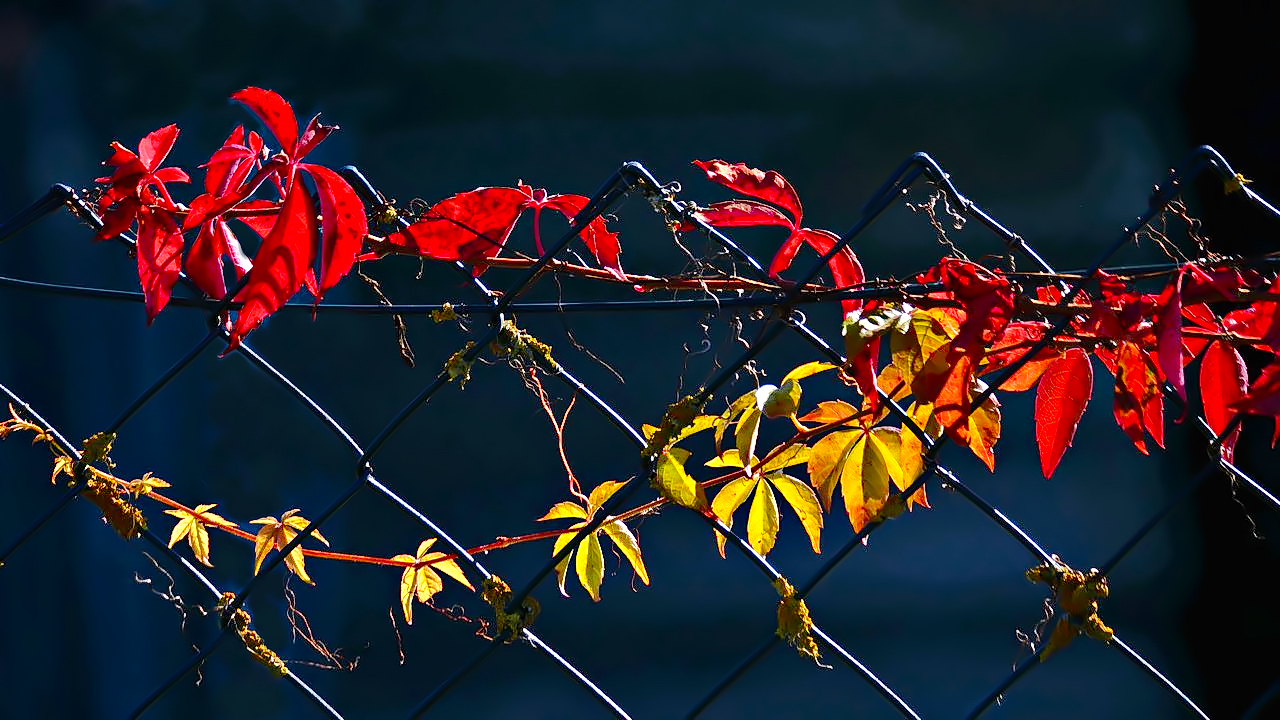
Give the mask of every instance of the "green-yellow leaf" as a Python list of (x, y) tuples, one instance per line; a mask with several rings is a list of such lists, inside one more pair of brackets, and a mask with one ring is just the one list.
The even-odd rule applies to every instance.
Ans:
[(581, 584), (586, 589), (593, 600), (597, 602), (600, 600), (599, 589), (603, 579), (603, 553), (598, 537), (595, 533), (590, 533), (580, 544), (577, 550), (576, 561), (576, 573)]
[(739, 456), (743, 461), (744, 467), (748, 467), (753, 459), (757, 440), (759, 427), (763, 414), (760, 410), (753, 407), (745, 411), (738, 421), (735, 431), (735, 442)]
[[(713, 415), (700, 415), (695, 417), (689, 425), (685, 426), (671, 438), (670, 443), (675, 443), (689, 436), (708, 429), (714, 427), (719, 418)], [(657, 432), (659, 427), (648, 424), (643, 424), (641, 428), (642, 433), (646, 440), (650, 440)]]
[(750, 408), (754, 407), (756, 403), (756, 395), (754, 390), (737, 398), (720, 416), (716, 417), (713, 424), (715, 429), (714, 436), (716, 451), (720, 451), (723, 436), (728, 426), (732, 421)]
[(726, 449), (727, 450), (703, 464), (706, 466), (714, 468), (724, 467), (743, 468), (743, 463), (736, 448)]
[(650, 583), (649, 578), (643, 560), (637, 539), (622, 521), (609, 521), (602, 526), (603, 531), (612, 541), (621, 553), (632, 566), (636, 574), (646, 586)]
[(605, 481), (592, 490), (589, 496), (587, 515), (592, 517), (599, 508), (603, 505), (620, 489), (626, 484), (618, 481)]
[(759, 468), (759, 472), (766, 473), (792, 466), (807, 463), (812, 452), (807, 445), (795, 444), (787, 447), (765, 463)]
[(820, 537), (823, 526), (823, 513), (818, 499), (811, 487), (800, 480), (782, 473), (774, 473), (766, 477), (796, 513), (810, 540), (814, 554), (820, 553)]
[(679, 505), (701, 511), (706, 508), (706, 498), (702, 487), (685, 471), (684, 464), (692, 453), (681, 448), (670, 448), (658, 458), (655, 471), (654, 484), (661, 496)]
[(748, 541), (756, 552), (763, 556), (767, 555), (775, 545), (776, 539), (780, 524), (779, 514), (775, 496), (769, 483), (762, 480), (757, 483), (748, 517), (747, 533)]
[[(741, 505), (756, 482), (756, 478), (745, 476), (734, 479), (723, 486), (712, 502), (711, 509), (714, 515), (718, 518), (728, 527), (732, 527), (732, 515)], [(724, 555), (724, 544), (727, 538), (716, 529), (715, 533), (718, 551), (723, 559)]]
[[(555, 570), (560, 591), (563, 596), (568, 597), (565, 583), (568, 566), (573, 556), (574, 550), (571, 550), (556, 566)], [(557, 537), (553, 545), (552, 556), (558, 555), (574, 538), (577, 530), (585, 525), (585, 523), (579, 523), (570, 527), (567, 532)]]

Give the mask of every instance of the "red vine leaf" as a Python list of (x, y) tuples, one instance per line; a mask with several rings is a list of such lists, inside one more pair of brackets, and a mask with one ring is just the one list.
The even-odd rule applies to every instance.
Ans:
[[(435, 259), (469, 261), (495, 257), (504, 246), (523, 210), (526, 196), (515, 188), (483, 187), (447, 198), (429, 209), (423, 218), (403, 230), (390, 234), (386, 239), (390, 244), (416, 248), (418, 252)], [(478, 266), (473, 273), (477, 276), (484, 272), (484, 267)]]
[(292, 157), (298, 148), (298, 124), (293, 110), (290, 104), (274, 91), (255, 87), (248, 87), (230, 96), (232, 100), (238, 101), (250, 109), (263, 123), (276, 139), (284, 153)]
[(1046, 369), (1037, 387), (1035, 406), (1036, 438), (1045, 479), (1051, 478), (1067, 447), (1071, 445), (1080, 420), (1092, 394), (1093, 384), (1093, 371), (1088, 355), (1081, 348), (1070, 348)]
[(308, 191), (299, 183), (293, 183), (278, 217), (258, 252), (248, 282), (239, 297), (245, 303), (239, 313), (225, 354), (235, 349), (247, 334), (253, 330), (268, 316), (276, 311), (298, 291), (313, 260), (315, 228), (315, 211)]
[(1166, 379), (1184, 402), (1184, 417), (1186, 396), (1183, 356), (1182, 327), (1182, 286), (1185, 273), (1179, 273), (1156, 300), (1155, 329), (1157, 343), (1157, 355), (1159, 366)]
[[(1205, 419), (1215, 435), (1221, 435), (1236, 413), (1229, 407), (1244, 396), (1248, 388), (1246, 366), (1239, 352), (1233, 347), (1221, 341), (1213, 341), (1206, 347), (1200, 370), (1200, 387)], [(1234, 447), (1241, 431), (1238, 425), (1221, 443), (1222, 457), (1229, 462), (1233, 461)]]
[(1148, 422), (1154, 419), (1149, 408), (1152, 395), (1158, 400), (1159, 391), (1155, 373), (1141, 348), (1131, 341), (1126, 341), (1120, 345), (1115, 354), (1115, 380), (1113, 413), (1118, 424), (1141, 453), (1149, 454), (1145, 441), (1145, 433), (1149, 431)]
[(762, 200), (786, 210), (791, 216), (795, 227), (801, 223), (803, 213), (802, 207), (794, 187), (780, 174), (773, 170), (763, 171), (749, 167), (743, 163), (730, 164), (719, 159), (707, 161), (696, 161), (692, 163), (706, 173), (707, 179), (742, 194)]
[(181, 231), (172, 216), (164, 212), (147, 210), (139, 215), (139, 229), (136, 248), (138, 273), (144, 295), (147, 320), (149, 325), (169, 301), (172, 288), (180, 273), (184, 243)]
[[(807, 245), (820, 255), (828, 254), (841, 239), (830, 231), (802, 227), (803, 211), (794, 187), (776, 171), (761, 171), (741, 163), (731, 164), (719, 160), (693, 162), (705, 172), (708, 179), (737, 192), (777, 206), (781, 211), (758, 202), (741, 200), (716, 203), (694, 215), (713, 227), (779, 226), (788, 228), (791, 232), (772, 258), (768, 271), (771, 278), (779, 279), (780, 273), (789, 268), (801, 246)], [(865, 280), (863, 270), (852, 250), (846, 245), (827, 262), (835, 287), (844, 288), (859, 284)], [(846, 299), (841, 301), (843, 312), (847, 314), (863, 306), (861, 299)], [(686, 223), (680, 229), (685, 231), (693, 229)]]
[(1250, 387), (1245, 397), (1228, 404), (1229, 408), (1243, 413), (1270, 416), (1280, 418), (1280, 356), (1265, 367)]
[(315, 182), (321, 206), (322, 226), (319, 288), (315, 294), (317, 304), (325, 292), (336, 285), (350, 270), (368, 232), (367, 220), (361, 200), (347, 182), (335, 172), (323, 166), (303, 162), (298, 167), (307, 172)]
[[(608, 230), (603, 218), (597, 217), (587, 223), (580, 236), (600, 265), (620, 280), (626, 279), (621, 267), (620, 260), (621, 249), (617, 234)], [(563, 194), (548, 197), (540, 204), (532, 204), (536, 212), (542, 207), (548, 207), (562, 214), (569, 221), (589, 203), (590, 199), (582, 195)]]

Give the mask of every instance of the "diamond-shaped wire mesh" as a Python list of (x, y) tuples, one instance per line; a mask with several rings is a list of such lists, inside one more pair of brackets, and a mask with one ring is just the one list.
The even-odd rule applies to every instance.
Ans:
[[(489, 557), (472, 555), (455, 537), (460, 530), (474, 537), (473, 529), (459, 526), (459, 518), (441, 521), (428, 503), (432, 497), (415, 486), (422, 478), (381, 476), (375, 468), (382, 452), (435, 453), (461, 425), (465, 430), (497, 435), (505, 430), (499, 426), (517, 414), (478, 411), (474, 417), (459, 414), (458, 406), (438, 396), (453, 380), (448, 370), (442, 371), (407, 404), (400, 398), (370, 398), (372, 423), (383, 423), (376, 432), (354, 431), (336, 418), (341, 414), (350, 416), (353, 408), (344, 405), (342, 413), (331, 412), (323, 396), (333, 394), (313, 380), (324, 375), (315, 368), (282, 369), (270, 362), (271, 350), (257, 348), (271, 345), (270, 330), (264, 329), (234, 352), (247, 362), (235, 366), (240, 380), (246, 370), (259, 376), (253, 391), (267, 397), (253, 402), (293, 403), (299, 408), (298, 423), (308, 414), (323, 430), (286, 443), (291, 447), (309, 446), (328, 463), (347, 469), (325, 477), (324, 488), (299, 489), (299, 505), (308, 500), (309, 521), (283, 549), (267, 558), (260, 571), (239, 584), (232, 577), (215, 584), (207, 572), (168, 547), (168, 543), (151, 529), (143, 530), (138, 542), (159, 573), (146, 585), (183, 612), (183, 621), (209, 625), (193, 644), (193, 653), (155, 679), (153, 692), (145, 698), (134, 698), (133, 716), (142, 715), (183, 681), (198, 673), (214, 672), (209, 663), (229, 662), (221, 648), (253, 644), (246, 640), (241, 612), (251, 598), (266, 592), (266, 583), (285, 573), (278, 568), (289, 552), (323, 528), (329, 535), (340, 522), (346, 531), (358, 525), (360, 513), (369, 512), (375, 504), (392, 508), (418, 527), (419, 535), (439, 538), (440, 547), (456, 554), (476, 582), (490, 578)], [(839, 365), (845, 358), (816, 331), (798, 303), (798, 290), (745, 296), (706, 289), (697, 296), (658, 300), (574, 299), (574, 286), (557, 287), (551, 300), (524, 299), (530, 290), (547, 286), (555, 274), (549, 263), (565, 254), (576, 233), (569, 231), (534, 265), (514, 275), (513, 281), (497, 294), (460, 265), (456, 281), (445, 290), (448, 294), (470, 293), (469, 300), (452, 305), (454, 312), (472, 324), (468, 331), (474, 342), (452, 361), (471, 366), (492, 343), (510, 342), (511, 327), (503, 322), (513, 317), (555, 318), (570, 328), (586, 327), (586, 313), (601, 313), (605, 318), (640, 312), (656, 315), (669, 312), (745, 314), (756, 311), (755, 336), (720, 349), (705, 381), (691, 393), (700, 405), (716, 397), (779, 344), (793, 343), (810, 355)], [(929, 702), (917, 692), (902, 691), (896, 682), (877, 674), (873, 662), (859, 657), (859, 640), (833, 628), (849, 629), (848, 617), (867, 600), (822, 593), (822, 585), (847, 566), (864, 561), (866, 539), (887, 523), (883, 520), (874, 521), (814, 562), (796, 563), (802, 569), (786, 572), (781, 562), (795, 560), (784, 552), (766, 560), (740, 534), (712, 517), (694, 513), (698, 522), (705, 522), (729, 538), (729, 545), (740, 557), (729, 562), (756, 568), (762, 606), (773, 607), (777, 596), (767, 599), (787, 579), (794, 587), (794, 598), (812, 599), (813, 631), (825, 662), (838, 667), (830, 675), (811, 669), (840, 693), (856, 682), (866, 686), (850, 707), (873, 708), (906, 717), (932, 716), (916, 709)], [(893, 419), (919, 436), (926, 451), (926, 472), (901, 495), (908, 496), (919, 486), (944, 489), (948, 502), (932, 512), (963, 512), (959, 506), (968, 504), (987, 527), (1022, 547), (1028, 567), (1036, 567), (1049, 584), (1070, 582), (1071, 569), (1055, 553), (1053, 544), (1039, 539), (996, 502), (986, 500), (963, 477), (969, 473), (942, 462), (947, 439), (934, 440), (891, 397), (883, 396)], [(642, 421), (657, 422), (655, 415), (638, 417), (605, 399), (610, 393), (574, 375), (562, 354), (532, 359), (532, 376), (548, 384), (559, 383), (564, 393), (580, 404), (594, 408), (599, 443), (619, 441), (636, 461), (619, 460), (620, 466), (604, 471), (629, 480), (576, 537), (590, 533), (609, 515), (624, 508), (648, 482), (654, 471), (653, 459), (642, 452), (648, 442), (639, 427)], [(956, 220), (972, 220), (988, 229), (1018, 261), (1058, 278), (1072, 275), (1055, 271), (1024, 239), (1012, 232), (959, 192), (942, 168), (927, 155), (917, 154), (903, 163), (865, 205), (854, 226), (842, 238), (842, 244), (855, 241), (882, 212), (898, 203), (912, 186), (928, 183)], [(640, 198), (666, 220), (700, 224), (715, 257), (732, 264), (741, 278), (767, 280), (767, 273), (759, 261), (722, 231), (703, 224), (690, 214), (692, 206), (679, 199), (674, 187), (661, 184), (641, 164), (627, 163), (604, 184), (573, 224), (579, 228), (599, 214), (615, 212), (628, 197)], [(482, 690), (467, 681), (473, 674), (507, 677), (513, 695), (531, 691), (512, 679), (509, 664), (489, 673), (486, 669), (518, 652), (496, 632), (491, 640), (476, 640), (465, 653), (453, 644), (456, 654), (432, 659), (437, 671), (412, 688), (399, 688), (400, 708), (415, 717), (439, 712), (458, 714), (459, 694), (474, 699), (488, 693), (509, 691)], [(786, 709), (791, 694), (784, 688), (755, 683), (779, 645), (784, 644), (768, 625), (743, 624), (742, 637), (759, 638), (754, 649), (714, 649), (713, 654), (741, 659), (716, 663), (725, 674), (689, 704), (657, 698), (658, 715), (698, 717), (722, 700), (740, 692), (767, 714), (772, 701)], [(1183, 481), (1147, 517), (1131, 517), (1113, 534), (1120, 539), (1108, 554), (1086, 558), (1098, 565), (1093, 574), (1078, 576), (1095, 588), (1133, 551), (1205, 481), (1223, 476), (1280, 510), (1280, 503), (1264, 485), (1228, 462), (1215, 459)], [(558, 667), (578, 689), (574, 690), (569, 683), (542, 691), (541, 697), (554, 698), (576, 693), (592, 699), (602, 715), (630, 717), (620, 694), (611, 694), (609, 684), (596, 681), (598, 669), (615, 681), (622, 676), (611, 668), (623, 651), (615, 646), (611, 652), (581, 651), (597, 664), (581, 662), (555, 649), (556, 634), (567, 630), (563, 616), (557, 622), (545, 619), (554, 629), (545, 639), (537, 624), (521, 627), (515, 647), (532, 647), (552, 665)], [(1215, 151), (1202, 147), (1154, 193), (1146, 213), (1099, 254), (1095, 266), (1077, 273), (1081, 280), (1065, 287), (1061, 305), (1069, 304), (1076, 294), (1100, 268), (1114, 267), (1113, 255), (1130, 244), (1153, 221), (1160, 221), (1184, 184), (1205, 171), (1233, 178), (1235, 173)], [(82, 462), (79, 446), (60, 431), (65, 423), (44, 416), (23, 398), (22, 388), (0, 387), (20, 416), (53, 433), (55, 444), (76, 460), (73, 486), (46, 509), (30, 509), (31, 527), (15, 534), (0, 556), (7, 560), (26, 542), (42, 542), (42, 527), (70, 507), (75, 499), (91, 490), (93, 474), (89, 463)], [(188, 353), (164, 372), (108, 426), (96, 429), (128, 435), (129, 425), (169, 384), (201, 370), (216, 373), (229, 364), (224, 361), (210, 365), (209, 358), (224, 348), (229, 337), (224, 326), (211, 319)], [(1041, 621), (1035, 638), (1027, 637), (1026, 649), (1010, 670), (966, 708), (951, 707), (947, 717), (965, 709), (972, 718), (990, 709), (1042, 664), (1052, 623), (1067, 616), (1046, 602), (1042, 619), (1036, 607), (1025, 617), (1000, 619), (1007, 628)], [(1167, 693), (1171, 704), (1189, 716), (1207, 717), (1174, 677), (1166, 676), (1120, 625), (1104, 647), (1131, 662), (1140, 671), (1128, 677), (1128, 682), (1147, 682)], [(504, 570), (503, 575), (512, 581), (505, 607), (518, 616), (527, 614), (526, 598), (545, 586), (556, 565), (577, 543), (572, 540), (554, 557), (522, 555), (518, 574)], [(365, 715), (353, 698), (332, 702), (325, 693), (326, 677), (297, 662), (281, 673), (285, 681), (307, 699), (318, 714), (336, 717)], [(55, 186), (48, 196), (6, 225), (0, 237), (6, 237), (54, 211), (67, 206), (82, 222), (99, 227), (101, 222), (92, 207), (67, 187)], [(3, 278), (4, 288), (22, 293), (51, 293), (84, 297), (96, 302), (141, 302), (137, 293), (49, 285), (19, 278)], [(329, 303), (316, 311), (323, 320), (341, 315), (365, 323), (383, 322), (391, 313), (423, 313), (443, 306), (347, 306)], [(175, 599), (171, 576), (168, 591), (158, 579), (162, 575), (178, 575), (199, 589), (204, 617), (197, 621), (194, 602)], [(478, 613), (476, 601), (464, 609), (435, 608), (463, 623), (442, 623), (427, 613), (414, 630), (435, 622), (448, 634), (455, 626), (472, 627), (475, 623), (464, 615)], [(378, 191), (352, 167), (343, 172), (372, 207), (384, 201)], [(173, 304), (203, 310), (208, 318), (216, 318), (224, 307), (207, 301), (176, 298)], [(840, 296), (899, 298), (902, 288), (869, 288)], [(907, 614), (929, 611), (905, 607), (896, 618), (893, 611), (876, 610), (885, 623), (917, 622)], [(812, 279), (841, 246), (836, 247), (797, 282), (796, 289)], [(1220, 441), (1201, 417), (1190, 421), (1206, 434), (1212, 451)], [(456, 348), (431, 348), (429, 363), (445, 361)], [(627, 407), (661, 413), (662, 405), (632, 400)], [(1022, 362), (1009, 366), (989, 384), (993, 388), (1015, 372)], [(289, 473), (288, 459), (263, 461), (276, 472)], [(284, 645), (280, 637), (264, 629), (266, 646)], [(528, 469), (531, 482), (546, 472), (531, 460)], [(686, 346), (681, 377), (696, 353)], [(927, 522), (915, 514), (895, 522), (916, 524)], [(436, 407), (443, 405), (442, 416), (420, 421)], [(269, 452), (268, 445), (250, 440), (243, 445)], [(148, 622), (169, 622), (174, 618), (152, 614)], [(1250, 194), (1267, 212), (1276, 213), (1263, 199)], [(497, 482), (478, 492), (502, 493)], [(497, 369), (476, 366), (475, 373), (497, 373)], [(713, 560), (695, 555), (688, 562), (696, 564)], [(633, 393), (652, 395), (647, 388), (630, 388)], [(695, 653), (694, 648), (676, 648), (673, 653)], [(423, 475), (430, 475), (430, 462), (423, 460)], [(602, 628), (600, 636), (608, 646), (608, 628)], [(1080, 690), (1080, 702), (1092, 696), (1090, 691)], [(1063, 314), (1056, 333), (1064, 327), (1069, 315)], [(79, 418), (65, 418), (66, 424), (82, 424)], [(755, 699), (767, 690), (775, 699)], [(1087, 522), (1078, 524), (1080, 532), (1090, 532)], [(226, 421), (222, 418), (209, 418), (211, 426)], [(576, 706), (569, 714), (586, 713), (586, 709)], [(446, 479), (455, 486), (469, 479)], [(663, 658), (643, 658), (648, 662), (668, 662)], [(264, 614), (257, 612), (254, 621), (264, 623)], [(605, 434), (616, 432), (619, 438), (605, 440)], [(941, 237), (947, 236), (930, 213)], [(295, 315), (307, 306), (285, 310)], [(523, 654), (519, 663), (534, 663)], [(462, 492), (456, 486), (440, 492)], [(133, 453), (145, 457), (146, 447)], [(328, 382), (343, 383), (342, 378), (330, 378)], [(363, 427), (367, 419), (361, 416), (357, 422)], [(162, 475), (162, 468), (146, 466)], [(1268, 701), (1260, 697), (1259, 709)], [(961, 538), (949, 540), (962, 546)], [(903, 564), (917, 561), (894, 559)], [(132, 596), (123, 602), (139, 602)], [(554, 459), (548, 467), (559, 468)]]

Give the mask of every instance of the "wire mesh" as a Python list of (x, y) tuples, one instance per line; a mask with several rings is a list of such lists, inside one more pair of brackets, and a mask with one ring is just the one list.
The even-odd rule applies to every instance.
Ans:
[[(1062, 283), (1060, 307), (1068, 306), (1091, 280), (1198, 176), (1206, 172), (1232, 179), (1236, 173), (1215, 150), (1203, 146), (1152, 195), (1148, 209), (1082, 272), (1058, 273), (1029, 243), (959, 192), (944, 169), (924, 152), (908, 158), (869, 199), (848, 233), (787, 290), (745, 297), (706, 290), (701, 297), (651, 300), (521, 301), (526, 292), (546, 276), (585, 225), (638, 193), (660, 215), (692, 225), (758, 280), (769, 280), (764, 266), (732, 238), (693, 215), (696, 205), (679, 199), (674, 187), (661, 183), (641, 163), (625, 163), (599, 189), (558, 240), (501, 293), (490, 289), (459, 262), (454, 264), (479, 301), (447, 306), (459, 315), (489, 321), (459, 358), (469, 365), (503, 332), (505, 318), (522, 313), (639, 312), (733, 308), (764, 309), (768, 314), (755, 339), (692, 396), (702, 407), (780, 337), (795, 336), (837, 365), (846, 359), (810, 328), (800, 309), (804, 304), (846, 298), (891, 298), (938, 289), (925, 284), (863, 289), (819, 296), (801, 292), (829, 262), (920, 180), (930, 183), (962, 215), (977, 222), (1047, 275), (1077, 280)], [(453, 378), (442, 370), (364, 446), (336, 417), (245, 341), (233, 350), (319, 421), (351, 455), (354, 478), (237, 592), (226, 594), (197, 567), (147, 530), (140, 538), (169, 564), (203, 586), (217, 604), (221, 629), (134, 707), (130, 717), (139, 717), (205, 662), (237, 632), (236, 614), (295, 549), (346, 508), (356, 495), (371, 494), (400, 510), (447, 546), (476, 575), (486, 580), (493, 574), (444, 528), (375, 474), (374, 463), (381, 451)], [(1067, 566), (1014, 519), (970, 488), (955, 470), (938, 461), (949, 439), (931, 437), (895, 399), (882, 392), (882, 401), (896, 420), (919, 438), (926, 451), (926, 472), (909, 488), (891, 491), (905, 498), (930, 481), (960, 497), (1026, 551), (1033, 562), (1064, 571)], [(1280, 502), (1263, 483), (1215, 455), (1099, 565), (1098, 578), (1105, 577), (1207, 479), (1222, 473), (1278, 510)], [(174, 297), (173, 305), (203, 311), (209, 332), (118, 415), (105, 431), (118, 432), (167, 385), (214, 347), (226, 347), (231, 337), (219, 318), (225, 309), (238, 307), (232, 290), (223, 301)], [(655, 472), (653, 458), (641, 453), (639, 466), (621, 473), (631, 477), (576, 534), (519, 585), (506, 604), (505, 612), (527, 615), (526, 601), (576, 546), (647, 484)], [(0, 389), (23, 417), (49, 430), (57, 447), (74, 459), (75, 482), (4, 548), (0, 563), (38, 535), (42, 527), (85, 491), (91, 474), (78, 449), (16, 392), (1, 384)], [(546, 361), (538, 369), (581, 398), (640, 451), (647, 445), (643, 431), (560, 362)], [(93, 207), (66, 185), (55, 185), (48, 194), (0, 228), (4, 240), (63, 207), (96, 231), (103, 222)], [(835, 638), (815, 624), (812, 634), (901, 717), (921, 718), (908, 700)], [(594, 698), (606, 714), (628, 719), (628, 712), (582, 669), (527, 627), (520, 627), (522, 640), (560, 668), (578, 689)], [(410, 709), (410, 717), (421, 717), (508, 644), (499, 632)], [(106, 302), (142, 303), (141, 293), (0, 277), (0, 285), (23, 293), (49, 293)], [(696, 718), (737, 685), (783, 641), (772, 634), (685, 713)], [(1130, 660), (1182, 705), (1189, 716), (1208, 717), (1185, 691), (1117, 633), (1107, 645)], [(796, 597), (805, 599), (887, 521), (873, 520), (826, 558), (819, 568), (796, 586)], [(698, 515), (770, 584), (785, 577), (739, 533), (708, 513)], [(286, 304), (283, 312), (346, 313), (372, 316), (439, 311), (446, 305)], [(970, 709), (967, 718), (982, 715), (1043, 662), (1046, 644), (1042, 643)], [(975, 408), (1068, 326), (1070, 315), (1065, 313), (1037, 345), (1003, 370), (971, 404)], [(334, 718), (344, 715), (293, 670), (283, 678), (312, 702), (317, 712)], [(386, 204), (386, 198), (354, 167), (342, 171), (371, 208)], [(1217, 437), (1203, 418), (1196, 418), (1213, 451), (1237, 427), (1235, 422)], [(1242, 187), (1248, 199), (1274, 217), (1280, 214), (1267, 200)], [(839, 607), (814, 602), (814, 618), (838, 614)], [(118, 238), (126, 247), (134, 242), (126, 233)], [(1174, 402), (1179, 398), (1166, 386), (1165, 393)], [(1257, 700), (1262, 707), (1274, 689)]]

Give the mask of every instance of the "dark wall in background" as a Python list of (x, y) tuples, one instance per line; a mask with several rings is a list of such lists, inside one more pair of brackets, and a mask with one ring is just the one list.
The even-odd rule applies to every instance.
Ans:
[[(223, 99), (246, 84), (277, 89), (305, 118), (318, 111), (343, 128), (313, 157), (336, 166), (353, 162), (400, 203), (521, 179), (554, 192), (590, 193), (623, 161), (638, 160), (703, 203), (723, 198), (688, 165), (713, 156), (785, 172), (805, 200), (806, 224), (843, 231), (885, 176), (914, 150), (933, 153), (963, 191), (1065, 268), (1084, 265), (1145, 207), (1150, 188), (1197, 143), (1216, 144), (1272, 198), (1274, 81), (1264, 74), (1262, 24), (1198, 4), (1084, 2), (1050, 10), (991, 0), (957, 10), (921, 2), (510, 4), (211, 1), (22, 3), (0, 7), (0, 217), (9, 217), (55, 182), (89, 185), (112, 139), (127, 143), (171, 121), (183, 126), (172, 160), (192, 171), (247, 113)], [(1042, 593), (1021, 578), (1030, 561), (1021, 548), (960, 500), (937, 490), (934, 507), (878, 534), (812, 596), (816, 618), (928, 717), (951, 717), (979, 700), (1020, 656), (1013, 632), (1039, 620)], [(129, 711), (211, 633), (208, 621), (188, 623), (133, 577), (162, 578), (139, 551), (114, 539), (86, 506), (55, 518), (0, 571), (0, 717), (112, 717)], [(640, 528), (654, 586), (630, 593), (626, 571), (607, 577), (602, 604), (540, 588), (542, 633), (639, 717), (663, 718), (685, 710), (773, 630), (774, 593), (745, 562), (720, 559), (697, 519), (668, 512)], [(317, 423), (241, 359), (208, 353), (127, 425), (114, 455), (127, 476), (153, 470), (189, 502), (220, 502), (218, 511), (239, 522), (297, 507), (315, 512), (351, 482), (351, 458)], [(1216, 716), (1235, 716), (1275, 678), (1238, 651), (1266, 611), (1257, 580), (1241, 573), (1243, 562), (1274, 568), (1274, 545), (1248, 539), (1248, 522), (1221, 483), (1210, 483), (1200, 501), (1175, 513), (1117, 570), (1105, 617)], [(379, 475), (468, 545), (535, 529), (532, 520), (563, 497), (563, 476), (546, 419), (513, 372), (484, 366), (465, 391), (448, 390), (415, 417), (378, 460)], [(101, 429), (204, 334), (200, 314), (173, 308), (147, 329), (140, 307), (51, 298), (0, 287), (0, 377), (75, 438)], [(1079, 437), (1051, 484), (1040, 479), (1025, 398), (1009, 398), (996, 476), (956, 453), (947, 457), (971, 484), (1077, 567), (1102, 562), (1202, 461), (1183, 450), (1141, 459), (1114, 426), (1100, 385)], [(408, 660), (402, 666), (386, 611), (397, 604), (397, 576), (384, 570), (314, 562), (315, 589), (291, 584), (320, 637), (363, 659), (354, 674), (294, 667), (351, 717), (399, 717), (481, 646), (468, 627), (421, 611), (413, 628), (400, 627)], [(419, 368), (400, 365), (386, 321), (298, 314), (272, 319), (250, 342), (367, 443), (466, 338), (451, 328), (409, 318)], [(624, 385), (571, 346), (557, 318), (522, 318), (572, 368), (635, 421), (656, 422), (678, 388), (682, 344), (700, 341), (699, 315), (572, 318), (575, 335), (624, 374)], [(1097, 718), (1180, 716), (1163, 691), (1117, 654), (1082, 642), (1025, 680), (996, 712), (1013, 717), (1077, 717), (1077, 691)], [(500, 654), (440, 707), (440, 717), (595, 717), (594, 705), (545, 661), (520, 647)], [(777, 652), (705, 717), (891, 713), (845, 669), (818, 673), (788, 652)], [(138, 282), (126, 253), (59, 216), (0, 246), (0, 276), (130, 289)], [(230, 646), (155, 708), (154, 717), (308, 717), (311, 708)], [(924, 218), (895, 207), (857, 245), (869, 275), (901, 275), (934, 263), (943, 252)], [(54, 501), (42, 454), (14, 441), (0, 445), (0, 545)], [(361, 496), (324, 530), (338, 548), (386, 555), (413, 550), (421, 529), (374, 498)], [(625, 478), (637, 468), (632, 448), (582, 407), (567, 426), (570, 457), (586, 483)], [(626, 268), (644, 273), (677, 270), (684, 257), (636, 199), (619, 211)], [(398, 302), (474, 301), (457, 277), (394, 260), (372, 270)], [(290, 660), (314, 657), (290, 642), (277, 580), (249, 608), (269, 641)], [(214, 537), (214, 578), (232, 590), (249, 580), (250, 550), (227, 537)], [(805, 578), (819, 563), (785, 519), (776, 560), (791, 577)], [(542, 544), (484, 558), (506, 577), (523, 578), (550, 553)], [(1206, 224), (1225, 238), (1266, 237), (1267, 226), (1227, 227), (1205, 192)], [(774, 379), (812, 354), (786, 342), (763, 359)], [(976, 226), (955, 238), (975, 258), (1002, 248)], [(833, 514), (823, 539), (828, 554), (849, 536), (843, 518)], [(740, 238), (751, 251), (768, 255), (780, 240), (764, 232)], [(364, 287), (350, 281), (331, 295), (335, 301), (372, 302)], [(1248, 96), (1229, 91), (1238, 57), (1251, 78)], [(836, 340), (836, 315), (815, 310), (814, 327)], [(1186, 428), (1170, 426), (1171, 448), (1193, 446)], [(1230, 633), (1205, 623), (1232, 607)], [(472, 596), (451, 593), (472, 615), (485, 612)], [(706, 357), (693, 363), (685, 385), (701, 381)], [(730, 318), (709, 321), (718, 343)], [(511, 243), (533, 247), (524, 224)]]

